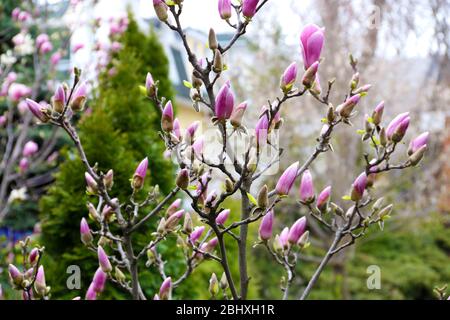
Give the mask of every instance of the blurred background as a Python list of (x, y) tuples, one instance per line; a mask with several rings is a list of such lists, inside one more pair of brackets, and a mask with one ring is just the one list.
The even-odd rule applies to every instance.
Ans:
[[(375, 195), (382, 195), (395, 204), (393, 216), (382, 231), (374, 229), (354, 246), (336, 256), (325, 271), (311, 297), (315, 299), (435, 299), (433, 288), (450, 283), (450, 0), (285, 0), (270, 1), (252, 21), (247, 33), (225, 57), (228, 69), (223, 78), (230, 79), (239, 101), (250, 101), (246, 122), (251, 126), (263, 105), (279, 96), (279, 77), (291, 61), (302, 65), (299, 33), (304, 25), (314, 23), (325, 28), (326, 39), (320, 73), (323, 85), (336, 78), (330, 101), (340, 102), (345, 95), (353, 72), (348, 62), (350, 53), (357, 58), (362, 84), (373, 84), (370, 93), (363, 100), (353, 127), (339, 128), (332, 141), (334, 152), (323, 155), (311, 168), (317, 192), (327, 185), (333, 185), (333, 202), (349, 206), (341, 199), (364, 164), (362, 156), (365, 146), (356, 132), (363, 127), (364, 114), (370, 114), (380, 101), (385, 101), (385, 123), (399, 113), (409, 111), (412, 120), (406, 141), (424, 131), (430, 131), (429, 151), (418, 169), (379, 175), (375, 187)], [(58, 52), (61, 58), (45, 70), (49, 78), (38, 83), (38, 98), (48, 100), (58, 83), (69, 80), (72, 67), (80, 67), (91, 88), (88, 112), (76, 120), (89, 157), (107, 169), (114, 168), (117, 186), (128, 186), (128, 179), (138, 160), (149, 154), (152, 183), (159, 184), (163, 192), (171, 189), (170, 181), (175, 173), (173, 165), (163, 157), (164, 147), (155, 133), (159, 120), (157, 113), (138, 92), (148, 70), (161, 82), (161, 92), (175, 102), (177, 116), (184, 128), (195, 120), (201, 120), (205, 130), (211, 117), (206, 110), (195, 111), (183, 81), (190, 80), (191, 70), (179, 37), (156, 19), (151, 0), (22, 1), (0, 0), (0, 47), (2, 76), (13, 69), (25, 84), (36, 75), (32, 56), (23, 52), (13, 65), (7, 60), (17, 56), (16, 34), (24, 33), (24, 28), (11, 17), (12, 11), (18, 7), (39, 17), (39, 27), (25, 30), (32, 36), (45, 32), (50, 35), (53, 47), (46, 60)], [(53, 298), (61, 299), (84, 295), (96, 263), (95, 256), (79, 244), (79, 221), (87, 212), (82, 168), (73, 146), (60, 131), (36, 126), (29, 135), (43, 148), (45, 144), (49, 151), (38, 165), (32, 167), (7, 186), (8, 197), (2, 199), (6, 214), (0, 218), (0, 283), (6, 298), (16, 298), (8, 285), (7, 264), (20, 258), (17, 241), (28, 235), (46, 247), (45, 263), (48, 284), (52, 287)], [(281, 171), (296, 160), (304, 161), (312, 151), (322, 126), (321, 119), (327, 111), (311, 97), (307, 96), (290, 102), (283, 108), (284, 127), (280, 141), (284, 152), (279, 172), (261, 182), (273, 187)], [(210, 56), (207, 46), (208, 29), (214, 27), (220, 43), (227, 43), (232, 36), (232, 29), (218, 16), (216, 0), (185, 0), (182, 21), (190, 44), (198, 58)], [(251, 249), (250, 273), (252, 277), (250, 297), (256, 299), (277, 299), (281, 297), (279, 287), (283, 269), (274, 263), (264, 249)], [(290, 298), (297, 297), (319, 262), (332, 236), (311, 221), (312, 245), (301, 259)], [(176, 298), (207, 298), (208, 279), (212, 271), (221, 274), (220, 267), (212, 261), (202, 265), (176, 293)], [(292, 199), (277, 210), (276, 230), (306, 214)], [(176, 252), (174, 239), (158, 249), (172, 261), (167, 266), (169, 275), (182, 273), (183, 257)], [(66, 267), (73, 264), (81, 266), (83, 282), (80, 289), (68, 290)], [(147, 294), (152, 295), (161, 283), (154, 269), (142, 266)], [(381, 269), (381, 288), (375, 290), (367, 288), (368, 268), (375, 265)], [(110, 285), (104, 298), (125, 299), (127, 295)], [(239, 201), (231, 200), (227, 204), (235, 215), (239, 216)], [(0, 98), (0, 116), (7, 108), (8, 96)], [(399, 159), (405, 158), (406, 145), (400, 148)], [(232, 258), (233, 272), (237, 275), (237, 259)], [(229, 249), (232, 255), (238, 251), (230, 242)], [(0, 140), (7, 132), (0, 125)], [(252, 243), (256, 241), (257, 230), (254, 226)]]

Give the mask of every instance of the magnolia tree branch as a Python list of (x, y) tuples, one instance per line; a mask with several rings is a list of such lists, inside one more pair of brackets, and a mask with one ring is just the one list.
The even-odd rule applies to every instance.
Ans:
[[(172, 299), (172, 290), (180, 286), (206, 258), (215, 261), (224, 269), (220, 282), (214, 273), (209, 282), (209, 293), (215, 299), (221, 289), (223, 297), (228, 298), (228, 290), (234, 300), (247, 299), (250, 280), (248, 269), (249, 225), (260, 221), (256, 246), (263, 245), (277, 264), (284, 268), (286, 275), (281, 282), (282, 299), (288, 299), (300, 257), (310, 244), (306, 217), (301, 217), (290, 227), (286, 227), (277, 235), (273, 236), (274, 212), (289, 194), (297, 178), (301, 177), (299, 204), (307, 209), (309, 221), (334, 233), (334, 238), (300, 298), (306, 299), (318, 281), (321, 274), (335, 254), (354, 244), (370, 226), (377, 224), (382, 229), (392, 210), (392, 205), (385, 206), (382, 199), (372, 200), (371, 189), (377, 174), (393, 170), (401, 170), (418, 164), (426, 151), (427, 135), (413, 140), (408, 151), (408, 159), (402, 164), (391, 164), (390, 160), (399, 142), (404, 138), (409, 122), (409, 114), (398, 115), (385, 129), (381, 123), (384, 105), (377, 106), (371, 117), (366, 116), (363, 130), (359, 130), (363, 141), (368, 141), (371, 151), (363, 155), (367, 165), (352, 185), (350, 194), (342, 198), (350, 204), (347, 210), (331, 201), (331, 186), (326, 188), (316, 197), (311, 174), (308, 170), (321, 153), (333, 150), (331, 139), (335, 127), (342, 124), (351, 126), (359, 100), (368, 93), (370, 86), (360, 86), (355, 61), (351, 59), (351, 65), (355, 73), (350, 82), (350, 90), (345, 100), (335, 106), (329, 100), (334, 80), (329, 81), (327, 90), (323, 95), (318, 76), (324, 31), (313, 24), (305, 27), (301, 35), (305, 69), (299, 88), (295, 86), (297, 78), (297, 64), (291, 64), (281, 76), (280, 87), (283, 96), (263, 107), (253, 132), (243, 124), (243, 117), (248, 104), (244, 102), (236, 106), (230, 82), (225, 82), (216, 94), (215, 88), (225, 71), (223, 57), (245, 32), (255, 15), (268, 1), (244, 0), (242, 4), (232, 6), (229, 1), (220, 1), (219, 14), (236, 31), (232, 39), (224, 48), (219, 44), (213, 29), (209, 33), (209, 45), (212, 57), (198, 59), (190, 47), (181, 23), (183, 1), (175, 1), (168, 6), (164, 1), (154, 1), (155, 13), (167, 26), (179, 35), (193, 69), (191, 88), (191, 97), (195, 109), (200, 101), (213, 112), (212, 121), (220, 135), (220, 150), (216, 159), (210, 159), (205, 149), (205, 137), (196, 133), (200, 123), (194, 122), (182, 134), (179, 121), (174, 115), (172, 103), (158, 95), (158, 82), (148, 73), (144, 89), (147, 97), (154, 102), (161, 114), (161, 129), (159, 135), (179, 168), (172, 191), (161, 197), (157, 186), (151, 186), (146, 199), (139, 203), (136, 196), (144, 188), (149, 158), (142, 160), (133, 173), (129, 200), (121, 202), (113, 196), (113, 171), (100, 172), (97, 166), (90, 163), (76, 130), (71, 121), (72, 112), (81, 112), (87, 99), (85, 85), (79, 83), (81, 72), (76, 68), (73, 86), (65, 92), (67, 97), (61, 110), (42, 107), (30, 99), (27, 106), (40, 121), (62, 127), (74, 143), (86, 171), (86, 189), (88, 194), (98, 199), (97, 205), (88, 203), (89, 216), (99, 229), (92, 231), (84, 217), (80, 226), (81, 240), (91, 250), (98, 253), (99, 267), (86, 294), (86, 299), (94, 299), (101, 294), (107, 278), (131, 294), (132, 299), (146, 300), (140, 281), (139, 261), (147, 257), (146, 266), (155, 268), (163, 281), (154, 299)], [(255, 198), (251, 193), (256, 183), (272, 165), (280, 161), (282, 150), (276, 141), (277, 133), (282, 127), (281, 110), (287, 100), (299, 98), (309, 93), (320, 103), (327, 107), (321, 131), (314, 151), (303, 164), (296, 162), (284, 171), (273, 190), (264, 185)], [(158, 245), (170, 236), (177, 236), (177, 247), (182, 250), (186, 265), (185, 271), (176, 278), (168, 275), (165, 266), (168, 262), (157, 251)], [(239, 283), (233, 278), (226, 246), (227, 238), (236, 242), (238, 249)], [(133, 234), (148, 225), (154, 218), (158, 225), (145, 246), (141, 249), (133, 240)], [(232, 195), (240, 195), (240, 219), (229, 222), (230, 210), (222, 206)], [(169, 203), (182, 190), (190, 202), (194, 216), (180, 207), (181, 198)], [(244, 139), (242, 152), (234, 153), (230, 141), (234, 135)], [(263, 163), (262, 153), (266, 148), (276, 153), (267, 165)], [(214, 180), (223, 181), (224, 191), (214, 190)], [(316, 46), (308, 49), (308, 37), (315, 36)], [(236, 23), (230, 21), (232, 7), (235, 11)], [(94, 244), (94, 235), (99, 239)], [(217, 245), (219, 254), (214, 254)]]

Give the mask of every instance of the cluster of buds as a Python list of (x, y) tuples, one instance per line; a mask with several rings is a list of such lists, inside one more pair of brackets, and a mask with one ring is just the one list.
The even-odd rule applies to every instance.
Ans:
[(44, 123), (48, 122), (52, 117), (54, 111), (57, 114), (61, 114), (65, 111), (66, 107), (70, 107), (72, 111), (76, 112), (81, 111), (84, 109), (87, 98), (87, 87), (86, 83), (80, 83), (75, 89), (72, 96), (70, 101), (65, 100), (68, 95), (68, 90), (67, 86), (63, 85), (58, 87), (52, 99), (52, 105), (44, 104), (40, 104), (30, 99), (26, 99), (27, 106), (29, 109), (38, 120)]
[[(21, 272), (14, 264), (10, 264), (8, 268), (10, 281), (14, 290), (22, 290), (24, 300), (30, 300), (34, 298), (45, 299), (47, 298), (50, 292), (50, 288), (46, 284), (44, 267), (39, 264), (40, 258), (44, 249), (34, 247), (28, 254), (24, 256), (24, 266), (27, 271)], [(27, 247), (29, 242), (29, 238), (26, 239), (28, 240), (20, 242), (24, 252), (27, 252)]]

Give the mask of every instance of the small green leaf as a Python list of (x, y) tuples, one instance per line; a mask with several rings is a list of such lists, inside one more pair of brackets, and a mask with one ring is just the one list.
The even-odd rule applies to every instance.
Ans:
[(368, 117), (367, 120), (368, 122), (373, 124), (374, 122), (374, 121), (372, 117)]
[(349, 201), (351, 200), (351, 196), (347, 195), (346, 195), (342, 197), (342, 200)]
[(322, 118), (321, 121), (323, 123), (328, 123), (328, 119), (326, 118)]
[(141, 93), (142, 94), (146, 96), (147, 96), (147, 90), (145, 86), (141, 85), (139, 85), (139, 89)]
[(361, 129), (356, 131), (358, 133), (356, 134), (362, 135), (366, 133), (366, 131)]
[(228, 65), (224, 64), (223, 63), (222, 71), (224, 71), (228, 70)]
[(197, 186), (196, 185), (192, 185), (188, 187), (188, 190), (197, 190)]
[(184, 86), (190, 89), (194, 88), (193, 87), (193, 86), (189, 81), (183, 80), (183, 82)]
[(257, 206), (257, 200), (253, 197), (255, 196), (253, 196), (249, 193), (247, 193), (247, 195), (250, 201), (253, 205)]
[(176, 3), (172, 0), (166, 0), (165, 3), (169, 6), (174, 6), (175, 4)]

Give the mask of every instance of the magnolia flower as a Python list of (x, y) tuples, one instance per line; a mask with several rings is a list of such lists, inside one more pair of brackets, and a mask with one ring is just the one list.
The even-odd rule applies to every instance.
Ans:
[(216, 220), (215, 220), (218, 225), (224, 225), (229, 216), (230, 212), (230, 210), (228, 209), (224, 209), (226, 210), (221, 211), (216, 218)]
[(104, 289), (105, 284), (107, 279), (107, 274), (103, 271), (101, 267), (99, 267), (96, 271), (93, 278), (92, 285), (92, 290), (97, 293), (101, 293)]
[(57, 65), (61, 59), (62, 57), (62, 56), (61, 52), (58, 51), (54, 53), (50, 56), (50, 61), (53, 66)]
[(23, 84), (18, 83), (14, 83), (12, 84), (11, 84), (8, 91), (8, 95), (10, 99), (14, 102), (18, 102), (21, 99), (31, 94), (31, 88), (30, 88)]
[(86, 293), (85, 300), (96, 300), (97, 296), (97, 294), (95, 290), (94, 289), (94, 283), (91, 283)]
[(243, 117), (248, 105), (246, 101), (238, 105), (234, 110), (230, 118), (230, 123), (236, 128), (241, 126)]
[(162, 300), (168, 300), (171, 298), (172, 282), (171, 277), (167, 277), (163, 282), (160, 288), (159, 293), (159, 298)]
[(331, 186), (328, 186), (320, 193), (317, 199), (317, 208), (321, 211), (325, 211), (327, 207), (329, 198), (330, 198), (331, 192)]
[(231, 16), (231, 0), (219, 0), (218, 3), (218, 10), (221, 18), (225, 20), (228, 20)]
[(297, 176), (299, 166), (299, 162), (297, 162), (293, 164), (288, 168), (287, 168), (279, 179), (275, 189), (278, 195), (282, 195), (283, 196), (288, 195), (293, 186), (294, 183)]
[(224, 120), (230, 118), (233, 111), (234, 105), (234, 95), (231, 90), (231, 86), (228, 80), (222, 87), (217, 95), (215, 103), (215, 116), (220, 120)]
[(26, 171), (29, 167), (30, 164), (28, 158), (24, 158), (26, 157), (22, 158), (19, 162), (19, 171), (22, 173)]
[(284, 72), (281, 78), (280, 83), (280, 88), (281, 88), (283, 92), (287, 93), (288, 92), (292, 89), (292, 87), (296, 80), (297, 74), (297, 65), (294, 61)]
[(260, 150), (266, 145), (268, 137), (269, 123), (268, 113), (266, 111), (259, 119), (256, 125), (255, 130), (255, 134), (258, 147), (258, 150)]
[(181, 205), (181, 199), (176, 199), (168, 208), (166, 212), (166, 216), (168, 217), (177, 212)]
[(259, 238), (264, 241), (269, 240), (272, 236), (273, 229), (274, 211), (270, 210), (262, 219), (259, 229)]
[(282, 231), (278, 239), (279, 239), (280, 244), (282, 248), (288, 248), (289, 246), (288, 240), (289, 236), (289, 228), (287, 227), (285, 227)]
[(424, 146), (426, 146), (428, 142), (429, 134), (429, 132), (425, 132), (423, 133), (411, 141), (408, 150), (408, 155), (411, 155), (417, 151)]
[(157, 16), (160, 21), (167, 21), (168, 17), (168, 7), (164, 0), (153, 0), (153, 4), (155, 12)]
[(259, 0), (243, 0), (242, 7), (242, 12), (244, 16), (248, 18), (252, 18), (255, 15), (257, 7)]
[[(401, 126), (405, 127), (406, 123), (409, 125), (409, 112), (405, 112), (396, 116), (389, 124), (386, 129), (386, 137), (390, 140), (392, 140), (392, 138), (397, 129)], [(401, 124), (404, 123), (403, 125)]]
[(99, 245), (97, 250), (99, 263), (100, 266), (103, 271), (103, 272), (108, 273), (112, 271), (112, 267), (108, 257), (105, 252), (103, 248)]
[(92, 237), (91, 231), (87, 222), (85, 218), (82, 218), (81, 222), (80, 223), (80, 231), (81, 241), (86, 245), (90, 244), (93, 240), (93, 235)]
[(199, 226), (195, 227), (191, 234), (190, 233), (189, 239), (191, 243), (194, 243), (198, 241), (203, 233), (205, 229), (205, 227), (203, 226)]
[(34, 287), (36, 292), (39, 296), (43, 297), (45, 296), (47, 292), (47, 288), (45, 278), (44, 268), (41, 264), (41, 266), (39, 266), (38, 271), (35, 278)]
[(40, 120), (40, 121), (45, 123), (46, 122), (50, 119), (49, 118), (43, 111), (43, 107), (41, 105), (34, 101), (30, 99), (26, 99), (26, 102), (29, 109), (33, 114), (34, 116)]
[(315, 62), (319, 61), (324, 42), (324, 33), (323, 29), (318, 27), (319, 26), (312, 24), (308, 24), (302, 31), (300, 36), (300, 40), (302, 49), (303, 58), (305, 69), (306, 70)]
[(132, 180), (132, 185), (133, 189), (140, 189), (143, 187), (146, 174), (147, 174), (148, 163), (148, 159), (146, 156), (146, 158), (142, 160), (136, 169)]
[(384, 110), (385, 102), (383, 101), (381, 102), (380, 102), (374, 110), (372, 115), (373, 123), (378, 126), (381, 122)]
[(80, 111), (84, 108), (87, 97), (87, 86), (85, 82), (84, 82), (78, 86), (74, 93), (71, 101), (71, 105), (70, 105), (73, 111)]
[(360, 100), (361, 96), (360, 94), (356, 94), (347, 99), (344, 103), (340, 105), (336, 108), (336, 112), (342, 117), (346, 118), (350, 117), (356, 105), (357, 105)]
[(146, 88), (147, 94), (149, 97), (153, 97), (155, 95), (156, 91), (155, 83), (152, 76), (150, 72), (148, 72), (146, 78), (145, 86)]
[(306, 229), (306, 217), (301, 217), (303, 218), (298, 219), (290, 229), (288, 235), (288, 241), (292, 244), (296, 244), (305, 231)]
[(305, 171), (302, 176), (300, 188), (300, 200), (306, 203), (310, 203), (315, 200), (314, 199), (314, 191), (313, 182), (311, 174), (309, 170), (305, 170)]
[(367, 177), (365, 172), (362, 172), (357, 178), (352, 185), (351, 200), (354, 201), (359, 201), (363, 196), (367, 183)]
[(37, 144), (33, 141), (28, 141), (24, 146), (22, 153), (23, 156), (25, 157), (29, 157), (33, 155), (37, 152), (38, 152), (39, 148)]
[(169, 100), (166, 104), (164, 108), (162, 113), (161, 124), (162, 130), (166, 132), (171, 132), (173, 129), (174, 114), (173, 109), (172, 102)]

